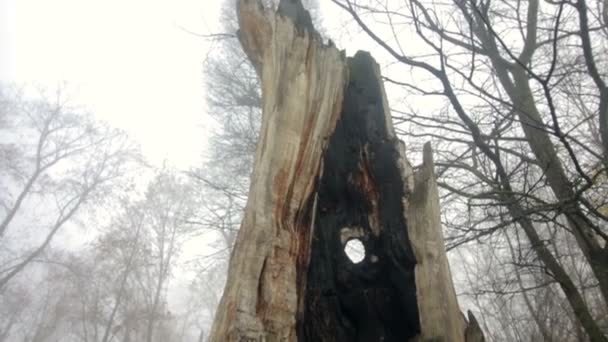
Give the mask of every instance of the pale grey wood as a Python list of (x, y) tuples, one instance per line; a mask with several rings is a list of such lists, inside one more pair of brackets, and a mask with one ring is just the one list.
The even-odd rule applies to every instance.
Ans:
[(246, 211), (231, 258), (225, 292), (218, 308), (211, 335), (211, 341), (260, 341), (262, 337), (269, 341), (296, 341), (295, 324), (298, 301), (296, 287), (296, 259), (298, 248), (305, 243), (297, 232), (311, 227), (295, 227), (298, 221), (297, 215), (313, 191), (315, 181), (321, 169), (322, 152), (339, 116), (344, 88), (346, 64), (343, 55), (334, 47), (325, 46), (318, 36), (296, 30), (290, 18), (263, 11), (257, 0), (239, 0), (237, 6), (240, 26), (239, 37), (247, 54), (256, 67), (261, 78), (263, 97), (263, 115), (260, 139), (256, 152), (254, 168)]
[[(314, 222), (305, 224), (300, 216), (308, 199), (315, 198), (314, 187), (322, 168), (323, 154), (340, 114), (347, 75), (346, 59), (332, 44), (324, 45), (317, 33), (296, 28), (290, 17), (264, 11), (259, 2), (254, 0), (239, 0), (236, 8), (240, 26), (239, 37), (244, 49), (260, 75), (263, 95), (263, 113), (260, 141), (257, 147), (250, 191), (244, 217), (231, 258), (227, 283), (211, 332), (210, 341), (296, 341), (296, 318), (303, 305), (303, 298), (298, 298), (297, 277), (305, 275), (306, 268), (297, 262), (298, 255), (308, 253), (310, 232)], [(382, 88), (387, 129), (392, 140), (401, 146), (399, 159), (406, 189), (404, 201), (409, 237), (418, 263), (415, 269), (418, 305), (422, 332), (417, 341), (465, 341), (466, 322), (458, 306), (442, 236), (437, 188), (430, 146), (425, 147), (424, 164), (414, 172), (394, 131), (386, 97)], [(376, 64), (376, 77), (380, 79), (380, 71)]]

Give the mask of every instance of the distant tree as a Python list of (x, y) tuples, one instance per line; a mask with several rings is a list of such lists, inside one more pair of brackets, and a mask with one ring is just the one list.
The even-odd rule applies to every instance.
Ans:
[(90, 115), (80, 108), (70, 105), (59, 89), (53, 96), (42, 93), (36, 96), (26, 96), (14, 87), (0, 87), (0, 190), (0, 280), (0, 290), (47, 250), (56, 235), (70, 225), (91, 204), (107, 198), (135, 161), (139, 160), (137, 149), (124, 133), (94, 120)]
[[(26, 286), (18, 291), (12, 286), (7, 288), (11, 291), (0, 297), (9, 309), (0, 316), (0, 333), (13, 339), (24, 338), (39, 342), (60, 340), (71, 341), (107, 342), (119, 339), (123, 341), (172, 341), (177, 339), (179, 318), (170, 311), (167, 295), (168, 287), (180, 255), (183, 244), (194, 232), (189, 222), (197, 210), (191, 186), (170, 169), (163, 169), (156, 174), (143, 194), (130, 194), (131, 198), (123, 200), (114, 217), (110, 218), (104, 227), (99, 227), (99, 235), (90, 243), (78, 250), (51, 255), (36, 260), (45, 265), (41, 271), (44, 275), (35, 290)], [(19, 310), (17, 304), (23, 304), (23, 308)], [(19, 291), (28, 293), (20, 296)]]
[(148, 239), (147, 244), (150, 254), (147, 261), (153, 264), (152, 270), (139, 275), (142, 286), (141, 292), (145, 295), (148, 314), (147, 323), (146, 342), (152, 342), (158, 318), (164, 316), (163, 308), (166, 308), (166, 290), (185, 239), (195, 232), (191, 222), (198, 209), (194, 205), (193, 193), (189, 184), (172, 172), (160, 172), (150, 184), (146, 192), (144, 205), (145, 213), (144, 223), (148, 228)]
[(196, 211), (195, 203), (191, 186), (169, 169), (160, 170), (149, 184), (142, 199), (126, 204), (123, 212), (113, 220), (109, 230), (102, 236), (94, 246), (97, 263), (107, 264), (95, 272), (106, 279), (98, 282), (106, 285), (111, 304), (105, 311), (101, 342), (111, 341), (116, 335), (122, 336), (123, 340), (138, 341), (160, 341), (173, 340), (177, 326), (176, 317), (169, 311), (167, 295), (168, 286), (176, 266), (183, 244), (194, 232), (190, 223)]
[(5, 289), (0, 298), (0, 342), (9, 341), (9, 338), (13, 332), (14, 328), (22, 324), (23, 318), (30, 303), (31, 302), (28, 290), (24, 288), (12, 288), (8, 289)]

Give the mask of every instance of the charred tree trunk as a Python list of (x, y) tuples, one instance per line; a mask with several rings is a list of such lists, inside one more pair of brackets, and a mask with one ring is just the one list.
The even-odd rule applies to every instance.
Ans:
[[(348, 59), (331, 44), (324, 44), (312, 26), (310, 18), (297, 0), (282, 0), (277, 13), (268, 13), (256, 0), (239, 0), (237, 10), (240, 26), (239, 37), (246, 52), (259, 74), (263, 91), (263, 121), (246, 212), (232, 255), (226, 288), (217, 312), (211, 335), (213, 341), (455, 341), (482, 341), (477, 327), (469, 327), (459, 310), (444, 248), (439, 215), (439, 206), (430, 147), (425, 148), (424, 164), (415, 173), (405, 157), (404, 146), (395, 135), (378, 67), (369, 53), (361, 52)], [(356, 238), (365, 246), (365, 257), (357, 264), (345, 254), (345, 243)]]

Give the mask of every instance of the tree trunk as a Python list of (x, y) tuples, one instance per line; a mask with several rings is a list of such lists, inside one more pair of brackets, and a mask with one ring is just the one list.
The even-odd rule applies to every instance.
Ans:
[[(282, 0), (278, 13), (268, 13), (256, 0), (239, 0), (237, 7), (240, 26), (239, 37), (246, 52), (259, 74), (263, 91), (263, 120), (245, 215), (231, 258), (226, 288), (217, 311), (211, 334), (212, 341), (465, 341), (466, 320), (459, 310), (444, 247), (439, 216), (439, 205), (430, 146), (426, 146), (423, 166), (415, 173), (405, 157), (403, 144), (396, 138), (377, 64), (368, 53), (360, 52), (348, 59), (330, 43), (324, 44), (297, 0)], [(357, 238), (365, 247), (365, 258), (357, 263), (350, 260), (344, 250), (346, 242)]]

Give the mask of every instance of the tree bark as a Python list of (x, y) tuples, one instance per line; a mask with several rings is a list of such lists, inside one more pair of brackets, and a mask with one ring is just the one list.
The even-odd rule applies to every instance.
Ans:
[[(424, 164), (415, 173), (405, 157), (404, 147), (395, 134), (378, 66), (369, 53), (359, 52), (349, 59), (330, 43), (325, 45), (296, 0), (283, 0), (278, 13), (269, 13), (255, 0), (238, 0), (237, 11), (240, 26), (239, 39), (261, 78), (263, 93), (263, 119), (244, 219), (232, 253), (226, 287), (211, 331), (212, 341), (465, 341), (466, 320), (459, 310), (444, 247), (439, 214), (439, 203), (430, 146), (425, 147)], [(365, 258), (357, 263), (352, 262), (343, 250), (350, 239), (358, 239), (365, 247)]]

